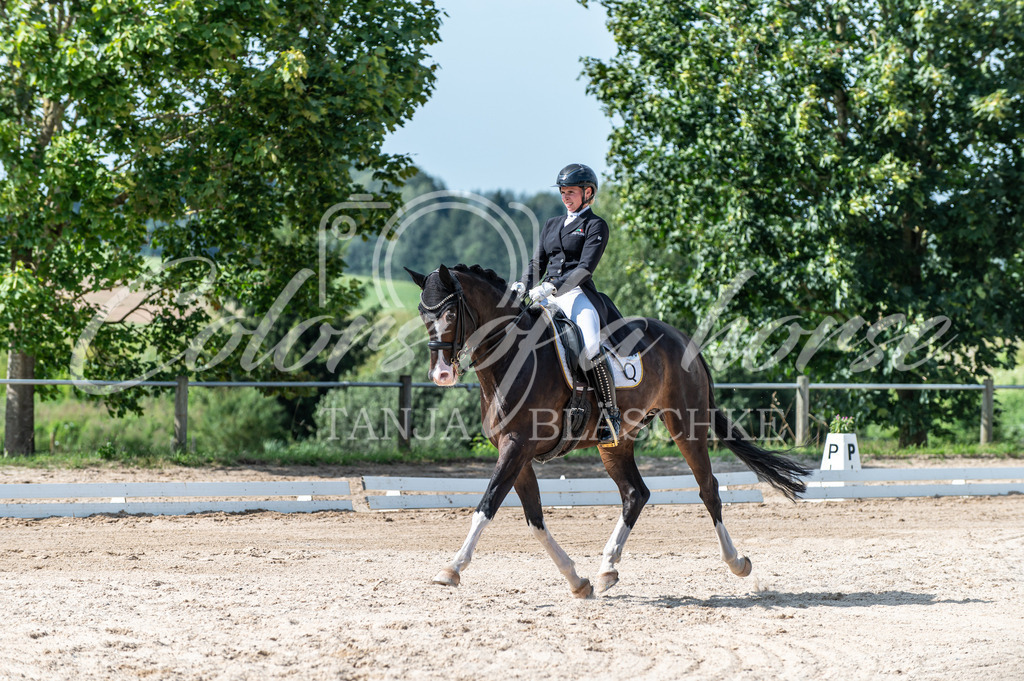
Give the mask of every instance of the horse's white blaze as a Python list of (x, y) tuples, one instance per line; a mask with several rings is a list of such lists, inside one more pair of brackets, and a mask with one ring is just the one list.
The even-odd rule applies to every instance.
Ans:
[(479, 511), (473, 514), (471, 529), (464, 543), (452, 562), (451, 567), (456, 573), (459, 573), (468, 566), (471, 561), (473, 553), (483, 531), (489, 522), (484, 513)]
[(449, 386), (454, 385), (458, 378), (454, 366), (446, 361), (443, 352), (438, 351), (436, 361), (430, 371), (429, 376), (434, 383), (440, 386)]
[(722, 558), (734, 571), (741, 568), (745, 563), (744, 559), (740, 557), (723, 523), (718, 521), (715, 527), (720, 543), (722, 551)]
[[(429, 377), (435, 384), (446, 387), (454, 385), (457, 381), (458, 377), (453, 365), (448, 363), (445, 359), (443, 352), (438, 351), (436, 361), (429, 373)], [(434, 338), (441, 339), (443, 334), (442, 321), (440, 318), (433, 322)]]
[(626, 523), (621, 514), (618, 522), (604, 549), (602, 561), (600, 569), (600, 573), (609, 572), (613, 570), (616, 563), (620, 561), (622, 552), (625, 544), (630, 534), (631, 529)]
[(546, 527), (535, 527), (531, 523), (530, 527), (534, 535), (543, 546), (556, 565), (559, 570), (566, 578), (574, 591), (583, 586), (585, 580), (579, 577), (576, 571), (574, 563), (554, 539)]

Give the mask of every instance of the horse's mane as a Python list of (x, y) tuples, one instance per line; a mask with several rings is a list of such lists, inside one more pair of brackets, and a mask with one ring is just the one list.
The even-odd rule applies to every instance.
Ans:
[(459, 263), (449, 269), (459, 272), (465, 272), (473, 274), (483, 279), (492, 285), (497, 289), (503, 292), (507, 289), (507, 282), (499, 275), (491, 269), (486, 269), (478, 265), (473, 265), (469, 266)]
[[(447, 289), (438, 276), (425, 280), (420, 299), (420, 312), (436, 313), (439, 306), (442, 306), (454, 296), (454, 291)], [(493, 271), (477, 265), (468, 266), (460, 263), (448, 269), (455, 272), (472, 275), (492, 287), (497, 293), (504, 294), (506, 290), (506, 281)]]

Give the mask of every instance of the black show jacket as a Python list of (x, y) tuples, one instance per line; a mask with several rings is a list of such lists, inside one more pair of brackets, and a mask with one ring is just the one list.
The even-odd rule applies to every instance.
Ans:
[(550, 281), (556, 288), (556, 295), (564, 294), (579, 285), (599, 313), (602, 327), (614, 326), (610, 337), (613, 343), (619, 343), (626, 335), (622, 322), (622, 315), (609, 298), (597, 290), (592, 277), (608, 243), (609, 231), (607, 223), (588, 208), (566, 226), (564, 214), (547, 220), (542, 230), (532, 258), (525, 269), (522, 279), (528, 290), (541, 281)]

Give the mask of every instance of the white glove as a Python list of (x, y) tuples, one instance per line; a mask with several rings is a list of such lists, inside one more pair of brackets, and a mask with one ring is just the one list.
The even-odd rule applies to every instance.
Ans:
[(518, 297), (522, 297), (526, 292), (526, 285), (521, 281), (515, 281), (510, 287), (510, 289), (514, 295)]
[(545, 282), (529, 290), (528, 297), (535, 303), (539, 303), (545, 300), (556, 291), (556, 287), (550, 282)]

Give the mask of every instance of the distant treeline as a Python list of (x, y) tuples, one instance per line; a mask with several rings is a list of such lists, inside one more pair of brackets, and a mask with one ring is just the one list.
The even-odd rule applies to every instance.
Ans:
[[(542, 225), (547, 218), (564, 211), (558, 195), (550, 190), (527, 196), (501, 190), (488, 191), (466, 199), (444, 194), (412, 204), (418, 198), (447, 189), (443, 182), (421, 171), (408, 181), (403, 191), (403, 198), (411, 210), (396, 222), (396, 229), (403, 230), (391, 245), (393, 267), (405, 267), (422, 272), (432, 271), (441, 264), (452, 265), (459, 263), (476, 264), (492, 269), (507, 279), (511, 269), (518, 278), (524, 265), (522, 252), (508, 222), (512, 222), (525, 244), (527, 258), (532, 251), (535, 227), (531, 215)], [(348, 248), (345, 257), (349, 274), (372, 275), (376, 238), (365, 241), (355, 241)], [(510, 253), (505, 239), (512, 243), (514, 260), (510, 266)], [(513, 207), (509, 204), (521, 204), (525, 209)]]

